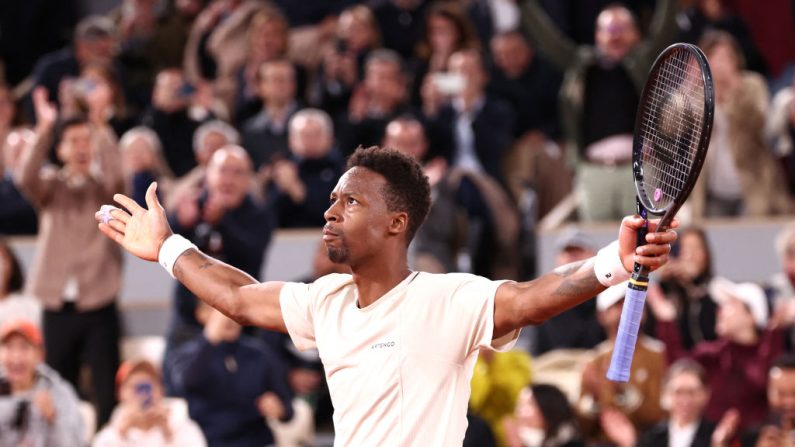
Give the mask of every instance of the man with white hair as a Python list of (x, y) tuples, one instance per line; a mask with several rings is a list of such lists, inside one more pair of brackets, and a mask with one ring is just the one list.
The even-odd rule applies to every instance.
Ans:
[(344, 161), (338, 151), (333, 147), (334, 139), (332, 121), (326, 112), (318, 109), (307, 108), (296, 113), (290, 120), (288, 129), (289, 158), (275, 162), (272, 169), (273, 195), (278, 211), (280, 227), (318, 227), (324, 224), (323, 213), (328, 205), (328, 196), (344, 170)]

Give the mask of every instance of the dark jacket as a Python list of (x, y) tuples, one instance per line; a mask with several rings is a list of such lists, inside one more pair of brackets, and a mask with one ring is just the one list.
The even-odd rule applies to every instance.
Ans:
[[(668, 420), (656, 425), (644, 433), (637, 442), (637, 447), (669, 447), (669, 441)], [(711, 437), (716, 425), (709, 421), (702, 419), (697, 429), (693, 440), (690, 447), (709, 447), (711, 443)]]

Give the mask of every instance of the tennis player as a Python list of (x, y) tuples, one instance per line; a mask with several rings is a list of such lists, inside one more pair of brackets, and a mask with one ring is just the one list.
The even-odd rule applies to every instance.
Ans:
[(495, 281), (464, 273), (436, 274), (410, 271), (407, 261), (407, 247), (430, 208), (430, 187), (418, 163), (395, 150), (375, 148), (358, 149), (349, 160), (348, 169), (331, 193), (323, 235), (330, 260), (349, 265), (353, 274), (329, 274), (310, 284), (275, 282), (261, 283), (239, 270), (203, 254), (181, 236), (172, 234), (152, 183), (146, 194), (148, 211), (123, 194), (113, 198), (127, 210), (113, 209), (108, 216), (98, 211), (99, 230), (135, 255), (148, 261), (157, 261), (199, 298), (241, 323), (289, 333), (299, 350), (317, 347), (324, 365), (334, 407), (335, 441), (336, 446), (461, 446), (465, 432), (469, 385), (479, 348), (510, 349), (524, 325), (539, 323), (596, 295), (607, 287), (627, 279), (634, 261), (654, 269), (666, 263), (675, 232), (648, 233), (646, 245), (636, 248), (636, 232), (644, 223), (638, 216), (623, 219), (617, 241), (599, 251), (596, 257), (570, 264), (528, 282)]

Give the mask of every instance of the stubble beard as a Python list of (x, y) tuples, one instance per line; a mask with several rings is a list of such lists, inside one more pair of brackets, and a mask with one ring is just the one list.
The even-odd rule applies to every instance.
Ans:
[(349, 260), (350, 253), (348, 248), (343, 239), (340, 247), (333, 247), (327, 246), (327, 255), (331, 262), (338, 264), (347, 264)]

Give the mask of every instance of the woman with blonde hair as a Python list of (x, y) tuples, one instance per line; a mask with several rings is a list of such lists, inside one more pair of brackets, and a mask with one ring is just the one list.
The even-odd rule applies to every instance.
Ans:
[(145, 126), (138, 126), (126, 132), (119, 141), (119, 147), (122, 157), (122, 164), (126, 187), (138, 204), (145, 204), (145, 192), (151, 182), (157, 181), (160, 195), (169, 190), (170, 185), (174, 177), (164, 157), (160, 140), (153, 130)]

